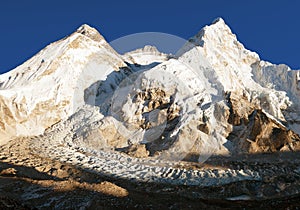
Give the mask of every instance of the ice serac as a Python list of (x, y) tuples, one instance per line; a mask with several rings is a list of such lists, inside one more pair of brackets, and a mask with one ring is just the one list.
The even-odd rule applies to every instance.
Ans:
[(46, 128), (63, 119), (67, 118), (75, 112), (77, 108), (87, 103), (94, 101), (95, 95), (93, 87), (93, 83), (106, 79), (107, 75), (126, 65), (121, 57), (113, 50), (97, 30), (87, 25), (83, 25), (71, 35), (49, 45), (23, 64), (9, 72), (0, 76), (0, 145), (17, 136), (38, 135), (44, 132)]

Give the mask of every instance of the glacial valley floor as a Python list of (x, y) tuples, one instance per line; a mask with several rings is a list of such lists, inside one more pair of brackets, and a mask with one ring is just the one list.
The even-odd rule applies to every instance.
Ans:
[(275, 207), (281, 209), (300, 209), (300, 153), (247, 155), (236, 157), (212, 157), (203, 164), (187, 162), (181, 163), (179, 167), (208, 169), (233, 168), (250, 168), (260, 172), (263, 177), (261, 181), (242, 181), (219, 186), (204, 187), (155, 183), (136, 182), (114, 178), (97, 173), (66, 163), (55, 160), (49, 159), (32, 152), (29, 142), (25, 138), (21, 141), (12, 141), (0, 147), (0, 209), (197, 209), (201, 208), (212, 209), (255, 209), (260, 208), (269, 209)]

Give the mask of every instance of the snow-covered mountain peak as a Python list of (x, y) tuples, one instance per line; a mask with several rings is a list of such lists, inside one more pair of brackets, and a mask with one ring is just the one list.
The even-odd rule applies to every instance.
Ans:
[(160, 54), (164, 54), (160, 52), (155, 46), (149, 45), (145, 45), (144, 47), (136, 49), (132, 51), (125, 53), (125, 55), (128, 54), (126, 55), (134, 54), (138, 54), (143, 53), (156, 55)]
[(217, 41), (217, 43), (222, 43), (220, 42), (224, 40), (221, 38), (225, 36), (228, 40), (229, 39), (237, 40), (235, 35), (232, 32), (230, 28), (225, 22), (222, 18), (217, 18), (209, 25), (207, 25), (200, 30), (194, 37), (190, 38), (189, 42), (193, 43), (196, 45), (204, 46), (205, 42), (210, 42)]
[(43, 133), (44, 129), (61, 120), (67, 118), (75, 112), (77, 108), (91, 100), (89, 96), (89, 91), (93, 91), (91, 85), (105, 79), (111, 72), (118, 71), (122, 67), (126, 66), (123, 59), (118, 53), (114, 51), (97, 30), (87, 25), (83, 25), (73, 33), (65, 38), (50, 44), (26, 62), (9, 72), (0, 76), (0, 102), (3, 112), (0, 111), (0, 125), (5, 125), (0, 127), (0, 144), (16, 136), (29, 135), (37, 135)]
[(258, 60), (259, 60), (259, 56), (255, 53), (248, 50), (243, 46), (243, 44), (238, 41), (236, 36), (222, 18), (218, 18), (210, 25), (205, 27), (194, 37), (190, 40), (203, 47), (205, 52), (210, 53), (214, 53), (210, 51), (212, 51), (226, 55), (227, 53), (232, 58), (237, 57), (237, 59), (241, 58), (242, 56), (246, 55), (247, 59), (244, 60), (244, 62), (248, 61), (248, 63), (253, 63)]
[(221, 17), (219, 17), (215, 19), (212, 23), (213, 24), (222, 24), (226, 25), (226, 24), (223, 18)]
[(251, 65), (259, 61), (259, 55), (248, 50), (238, 41), (236, 36), (222, 18), (219, 18), (210, 25), (206, 26), (202, 29), (184, 45), (179, 54), (183, 60), (190, 60), (191, 57), (197, 56), (201, 61), (202, 65), (209, 62), (209, 66), (213, 68), (217, 76), (222, 83), (225, 91), (229, 91), (238, 90), (245, 86), (249, 86), (249, 82), (252, 76), (251, 72), (252, 70)]
[(288, 116), (281, 112), (292, 104), (297, 104), (295, 93), (297, 89), (296, 78), (296, 74), (292, 72), (287, 68), (275, 65), (271, 65), (267, 62), (262, 62), (257, 53), (251, 51), (245, 48), (243, 44), (239, 42), (236, 36), (222, 18), (219, 18), (210, 25), (205, 27), (197, 34), (188, 41), (183, 47), (179, 55), (179, 59), (187, 64), (196, 71), (201, 66), (206, 68), (203, 74), (210, 75), (211, 83), (218, 85), (217, 89), (227, 93), (233, 92), (241, 97), (246, 96), (251, 101), (257, 101), (266, 112), (283, 121), (288, 120)]
[(145, 45), (142, 49), (141, 47), (141, 51), (146, 52), (160, 53), (156, 47), (154, 46), (149, 45)]
[(144, 65), (148, 65), (152, 63), (160, 63), (165, 61), (169, 59), (169, 56), (166, 54), (161, 52), (154, 46), (148, 45), (146, 45), (142, 48), (141, 48), (128, 52), (123, 55), (123, 57), (127, 62), (135, 64)]
[(84, 24), (80, 26), (76, 31), (76, 32), (86, 36), (90, 38), (95, 41), (100, 41), (104, 40), (103, 36), (94, 28), (86, 24)]

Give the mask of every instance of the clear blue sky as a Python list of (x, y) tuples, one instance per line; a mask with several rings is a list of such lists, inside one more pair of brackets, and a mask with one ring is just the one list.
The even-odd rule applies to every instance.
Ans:
[(204, 25), (209, 24), (217, 17), (223, 17), (227, 23), (237, 35), (239, 40), (249, 49), (258, 52), (262, 59), (277, 63), (286, 63), (294, 69), (300, 69), (300, 1), (294, 0), (285, 1), (271, 0), (253, 0), (249, 1), (235, 0), (158, 0), (128, 0), (124, 1), (106, 0), (83, 0), (79, 1), (75, 0), (70, 1), (58, 0), (45, 1), (37, 0), (1, 0), (0, 5), (0, 73), (6, 72), (19, 65), (31, 57), (48, 44), (69, 34), (82, 24), (87, 23), (97, 28), (106, 39), (110, 41), (128, 34), (143, 32), (161, 32), (176, 35), (186, 39), (197, 33)]

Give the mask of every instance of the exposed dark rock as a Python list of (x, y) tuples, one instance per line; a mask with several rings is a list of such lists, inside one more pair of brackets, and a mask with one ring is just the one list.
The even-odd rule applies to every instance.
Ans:
[(233, 129), (228, 138), (234, 143), (236, 148), (236, 152), (243, 153), (269, 152), (286, 151), (295, 151), (300, 150), (300, 138), (298, 134), (291, 130), (289, 130), (275, 118), (271, 117), (260, 108), (256, 105), (250, 102), (245, 95), (240, 95), (231, 92), (227, 94), (227, 101), (230, 108), (230, 114), (228, 122), (233, 125)]

